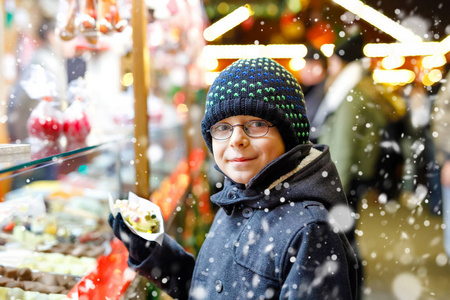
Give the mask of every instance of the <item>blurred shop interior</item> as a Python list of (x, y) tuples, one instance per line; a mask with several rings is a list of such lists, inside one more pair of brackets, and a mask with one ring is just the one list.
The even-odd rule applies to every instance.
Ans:
[[(0, 279), (9, 277), (10, 286), (0, 284), (0, 294), (17, 293), (16, 298), (39, 294), (85, 299), (169, 299), (171, 298), (127, 268), (127, 250), (115, 239), (106, 221), (110, 212), (110, 199), (126, 199), (131, 192), (158, 205), (164, 218), (165, 230), (194, 255), (198, 252), (217, 209), (209, 200), (210, 195), (221, 189), (222, 175), (214, 169), (214, 164), (201, 136), (200, 127), (207, 90), (218, 73), (239, 58), (263, 56), (272, 58), (287, 68), (302, 85), (311, 125), (311, 142), (330, 145), (331, 156), (336, 162), (352, 211), (355, 245), (358, 249), (364, 274), (360, 299), (448, 299), (450, 272), (450, 131), (446, 126), (450, 120), (450, 20), (447, 0), (248, 0), (0, 0)], [(35, 281), (36, 285), (23, 285), (24, 280)]]

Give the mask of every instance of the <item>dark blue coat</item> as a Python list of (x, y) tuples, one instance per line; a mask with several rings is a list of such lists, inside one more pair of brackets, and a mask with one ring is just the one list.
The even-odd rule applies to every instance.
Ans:
[(180, 299), (338, 299), (350, 300), (356, 298), (356, 272), (357, 264), (352, 249), (342, 233), (336, 229), (336, 221), (333, 226), (329, 221), (329, 209), (339, 205), (348, 207), (336, 169), (330, 158), (328, 148), (324, 146), (316, 146), (310, 151), (311, 145), (301, 145), (284, 154), (268, 165), (250, 181), (247, 186), (235, 183), (226, 178), (223, 190), (211, 197), (212, 201), (221, 207), (216, 216), (211, 228), (196, 260), (182, 249), (173, 239), (166, 235), (162, 246), (156, 246), (150, 256), (142, 262), (129, 261), (130, 266), (168, 292), (172, 297)]

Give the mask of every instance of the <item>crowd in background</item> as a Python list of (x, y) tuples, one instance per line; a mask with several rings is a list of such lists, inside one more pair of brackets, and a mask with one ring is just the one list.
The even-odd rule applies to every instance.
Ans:
[[(448, 126), (450, 119), (449, 63), (442, 67), (443, 78), (436, 86), (427, 87), (418, 79), (406, 85), (396, 86), (376, 83), (372, 78), (373, 64), (362, 52), (363, 44), (363, 36), (358, 34), (350, 38), (337, 49), (331, 57), (325, 57), (322, 52), (309, 44), (305, 67), (299, 71), (299, 75), (308, 109), (308, 116), (312, 124), (311, 140), (316, 143), (329, 145), (332, 158), (336, 163), (348, 201), (354, 213), (358, 212), (361, 198), (368, 199), (381, 205), (394, 200), (412, 211), (419, 205), (423, 205), (432, 215), (443, 216), (444, 230), (444, 243), (447, 253), (450, 257), (450, 142)], [(349, 240), (355, 243), (355, 233), (352, 229), (348, 234)]]

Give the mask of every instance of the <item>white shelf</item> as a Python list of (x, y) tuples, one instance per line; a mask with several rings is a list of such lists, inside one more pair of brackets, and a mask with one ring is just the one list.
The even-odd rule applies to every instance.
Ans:
[(31, 148), (29, 144), (0, 144), (0, 163), (19, 161), (28, 160), (31, 158)]

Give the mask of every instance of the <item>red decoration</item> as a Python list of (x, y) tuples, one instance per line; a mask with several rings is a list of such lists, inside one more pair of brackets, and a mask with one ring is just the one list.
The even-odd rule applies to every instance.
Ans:
[(241, 23), (242, 28), (247, 31), (251, 29), (253, 26), (255, 22), (255, 20), (253, 16), (250, 16), (248, 19)]
[(122, 242), (115, 238), (111, 243), (112, 252), (106, 256), (100, 256), (97, 261), (97, 268), (85, 276), (72, 288), (68, 295), (71, 299), (86, 300), (103, 300), (107, 299), (114, 300), (119, 300), (126, 290), (131, 282), (136, 276), (135, 272), (128, 268), (127, 262), (128, 256), (128, 252)]
[(331, 44), (335, 43), (336, 38), (333, 32), (332, 31), (332, 26), (328, 23), (324, 21), (318, 21), (309, 29), (306, 35), (307, 40), (309, 40), (312, 45), (318, 49), (320, 49), (321, 46), (325, 44)]
[(184, 160), (181, 160), (174, 172), (164, 179), (157, 190), (152, 193), (150, 200), (161, 208), (162, 215), (166, 221), (174, 211), (176, 207), (180, 202), (186, 193), (188, 188), (192, 181), (191, 174), (198, 172), (199, 169), (205, 157), (205, 152), (201, 149), (194, 149), (190, 155), (189, 164)]
[(33, 109), (27, 122), (27, 127), (29, 136), (44, 141), (54, 142), (58, 139), (62, 132), (62, 119), (61, 112), (56, 109), (52, 106), (52, 97), (43, 97), (37, 106)]

